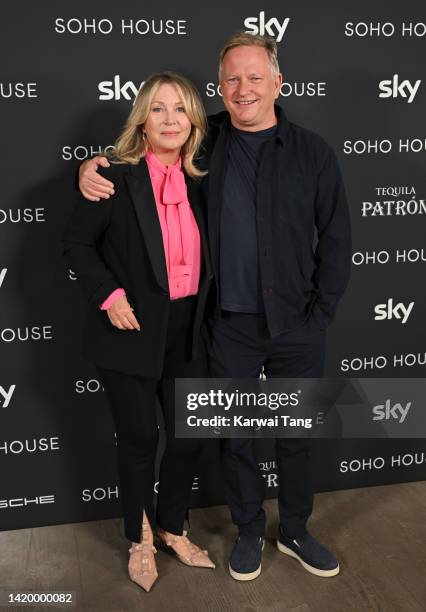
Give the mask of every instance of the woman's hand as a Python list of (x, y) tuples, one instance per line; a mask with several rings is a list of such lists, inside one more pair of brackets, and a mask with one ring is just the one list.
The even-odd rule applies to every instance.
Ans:
[(87, 160), (82, 163), (79, 169), (79, 188), (83, 196), (90, 201), (100, 201), (100, 198), (107, 199), (114, 194), (114, 184), (100, 175), (97, 171), (98, 167), (101, 166), (106, 168), (110, 166), (107, 158), (103, 156), (97, 156), (92, 159)]
[(133, 313), (133, 309), (128, 302), (125, 295), (120, 297), (108, 308), (107, 313), (111, 323), (120, 330), (128, 330), (135, 329), (140, 331), (140, 326), (136, 318)]

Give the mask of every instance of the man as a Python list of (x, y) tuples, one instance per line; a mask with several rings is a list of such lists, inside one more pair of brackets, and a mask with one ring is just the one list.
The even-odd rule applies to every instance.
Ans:
[[(331, 322), (349, 278), (351, 255), (350, 221), (344, 188), (335, 153), (319, 136), (289, 122), (281, 108), (275, 105), (282, 81), (278, 65), (275, 40), (239, 32), (227, 42), (221, 52), (219, 74), (223, 100), (227, 111), (210, 117), (202, 164), (209, 172), (202, 184), (208, 203), (209, 239), (216, 280), (216, 310), (210, 323), (211, 341), (210, 352), (211, 372), (213, 377), (258, 377), (262, 369), (267, 377), (321, 377), (323, 372), (326, 329)], [(276, 458), (280, 484), (278, 496), (280, 523), (277, 544), (279, 550), (297, 559), (311, 573), (325, 577), (336, 575), (340, 571), (336, 558), (307, 531), (306, 523), (314, 508), (309, 466), (310, 440), (284, 438), (275, 440)], [(260, 575), (266, 516), (262, 508), (264, 492), (252, 439), (223, 439), (223, 459), (226, 491), (233, 521), (240, 530), (229, 563), (230, 576), (238, 580), (251, 580)], [(96, 200), (113, 194), (113, 185), (96, 174), (98, 164), (108, 164), (98, 157), (84, 163), (80, 171), (80, 188), (86, 197)]]

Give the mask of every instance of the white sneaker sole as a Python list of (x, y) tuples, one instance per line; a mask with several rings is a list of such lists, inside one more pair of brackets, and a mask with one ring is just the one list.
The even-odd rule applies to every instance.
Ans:
[(248, 573), (240, 573), (236, 572), (232, 569), (230, 563), (229, 565), (229, 572), (232, 578), (239, 581), (249, 581), (253, 580), (259, 576), (261, 572), (261, 563), (260, 565), (254, 572)]
[(291, 549), (282, 544), (278, 539), (277, 542), (277, 547), (279, 551), (292, 557), (298, 560), (305, 569), (309, 572), (315, 575), (322, 577), (331, 577), (339, 574), (340, 568), (338, 564), (336, 568), (329, 570), (321, 570), (314, 567), (308, 564)]

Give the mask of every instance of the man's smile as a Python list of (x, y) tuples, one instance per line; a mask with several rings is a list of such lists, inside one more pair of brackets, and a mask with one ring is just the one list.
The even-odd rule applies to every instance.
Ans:
[(245, 106), (247, 105), (251, 105), (258, 101), (258, 99), (255, 99), (251, 100), (236, 100), (233, 102), (239, 105)]

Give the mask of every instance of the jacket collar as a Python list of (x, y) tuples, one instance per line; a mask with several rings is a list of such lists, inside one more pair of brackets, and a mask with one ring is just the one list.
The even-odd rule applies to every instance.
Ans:
[(162, 233), (157, 211), (154, 194), (146, 161), (143, 157), (138, 164), (133, 165), (129, 165), (129, 170), (125, 175), (125, 179), (127, 183), (133, 203), (141, 232), (144, 238), (149, 256), (158, 285), (162, 288), (163, 292), (168, 292), (168, 279), (162, 239)]

